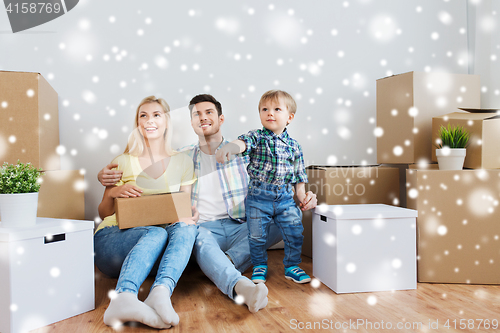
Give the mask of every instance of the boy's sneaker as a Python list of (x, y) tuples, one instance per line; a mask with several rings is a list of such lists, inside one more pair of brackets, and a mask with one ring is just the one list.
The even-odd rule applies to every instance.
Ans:
[(266, 282), (267, 272), (267, 265), (256, 265), (258, 266), (254, 266), (252, 275), (251, 279), (255, 284), (260, 283), (264, 283)]
[(297, 266), (292, 266), (285, 269), (285, 278), (288, 279), (292, 280), (297, 283), (307, 283), (311, 281), (311, 279), (302, 269)]

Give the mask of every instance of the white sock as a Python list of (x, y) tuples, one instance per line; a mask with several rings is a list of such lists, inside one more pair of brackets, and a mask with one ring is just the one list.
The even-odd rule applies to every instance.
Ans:
[(146, 300), (145, 299), (145, 304), (149, 306), (156, 311), (156, 313), (160, 316), (164, 323), (170, 326), (174, 326), (178, 325), (179, 321), (179, 317), (173, 308), (170, 298), (170, 293), (169, 289), (160, 285), (153, 288), (150, 292)]
[(267, 296), (268, 294), (268, 290), (264, 283), (255, 284), (250, 280), (246, 278), (244, 279), (240, 279), (236, 284), (234, 289), (235, 289), (237, 296), (243, 297), (243, 302), (247, 305), (250, 312), (255, 313), (266, 306), (268, 304), (268, 300)]
[(157, 313), (150, 307), (139, 300), (135, 294), (128, 292), (122, 292), (117, 295), (110, 303), (104, 314), (103, 320), (105, 324), (116, 328), (126, 322), (139, 322), (151, 327), (160, 329), (169, 328), (170, 325), (165, 324)]

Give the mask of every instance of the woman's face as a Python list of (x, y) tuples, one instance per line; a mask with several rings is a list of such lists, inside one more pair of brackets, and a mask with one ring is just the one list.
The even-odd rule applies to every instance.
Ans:
[(149, 140), (153, 140), (159, 138), (163, 138), (166, 129), (167, 123), (166, 116), (161, 105), (155, 102), (153, 103), (148, 103), (143, 105), (139, 108), (138, 119), (138, 127), (142, 135)]

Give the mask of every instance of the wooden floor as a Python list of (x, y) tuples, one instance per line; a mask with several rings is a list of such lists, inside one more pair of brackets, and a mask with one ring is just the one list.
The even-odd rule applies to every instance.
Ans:
[[(500, 332), (500, 286), (470, 285), (418, 284), (417, 290), (388, 292), (346, 294), (338, 295), (322, 284), (315, 288), (310, 284), (299, 285), (285, 279), (282, 273), (283, 250), (269, 251), (269, 273), (267, 285), (269, 289), (269, 303), (267, 307), (255, 314), (251, 314), (245, 306), (236, 304), (220, 292), (203, 274), (195, 263), (190, 263), (180, 280), (172, 299), (174, 307), (180, 317), (179, 325), (164, 332), (305, 332), (381, 332), (390, 329), (395, 332)], [(96, 310), (32, 331), (37, 333), (60, 332), (76, 332), (95, 333), (116, 331), (102, 323), (103, 314), (109, 303), (108, 291), (114, 289), (116, 281), (96, 272)], [(121, 332), (150, 332), (155, 330), (143, 325), (128, 324), (117, 330)], [(147, 278), (138, 297), (144, 301), (152, 283), (152, 278)], [(312, 276), (312, 260), (304, 256), (302, 267)], [(486, 320), (480, 326), (480, 319), (487, 320), (490, 328), (485, 330)], [(497, 320), (497, 329), (492, 328), (492, 319)], [(444, 326), (448, 320), (449, 328)], [(429, 328), (429, 320), (432, 324)]]

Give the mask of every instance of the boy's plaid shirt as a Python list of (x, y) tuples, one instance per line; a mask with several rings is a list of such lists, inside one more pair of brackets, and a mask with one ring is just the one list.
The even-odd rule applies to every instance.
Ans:
[(298, 142), (289, 136), (286, 128), (279, 136), (264, 127), (262, 130), (254, 130), (238, 137), (238, 139), (244, 141), (246, 145), (246, 150), (241, 154), (244, 156), (250, 155), (250, 163), (247, 170), (250, 178), (277, 185), (301, 183), (308, 183), (307, 173), (306, 175), (302, 150)]
[[(222, 164), (216, 163), (221, 189), (228, 214), (230, 217), (241, 222), (245, 222), (245, 206), (244, 202), (248, 189), (248, 176), (247, 171), (248, 157), (232, 156), (231, 162)], [(200, 176), (204, 176), (200, 174), (201, 168), (199, 143), (178, 150), (189, 155), (193, 159), (195, 174), (198, 180)], [(199, 195), (199, 185), (197, 180), (192, 187), (192, 205), (197, 206)], [(221, 144), (216, 151), (230, 142), (223, 140)]]

